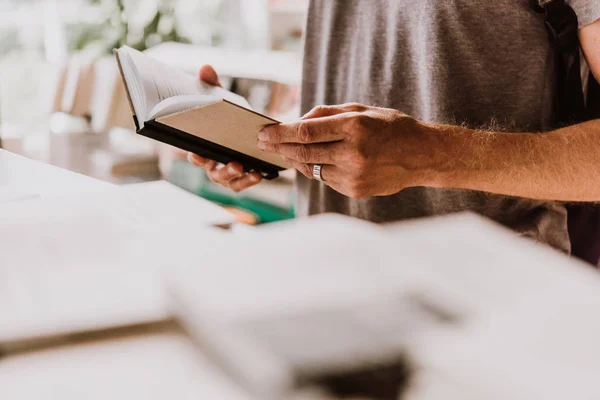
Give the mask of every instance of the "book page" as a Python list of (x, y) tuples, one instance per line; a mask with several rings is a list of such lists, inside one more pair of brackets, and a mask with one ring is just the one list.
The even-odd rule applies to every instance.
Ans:
[[(199, 94), (199, 81), (194, 76), (161, 63), (129, 47), (122, 47), (118, 52), (132, 100), (140, 125), (146, 120), (149, 112), (162, 101), (168, 98), (180, 95), (194, 95)], [(128, 74), (128, 70), (133, 73)]]
[(192, 109), (197, 107), (215, 103), (215, 97), (208, 95), (187, 95), (185, 96), (178, 96), (169, 98), (164, 100), (153, 108), (148, 115), (148, 120), (158, 118), (179, 112), (188, 109)]
[[(165, 100), (184, 95), (184, 99), (189, 100), (189, 96), (198, 95), (214, 97), (214, 101), (225, 99), (246, 108), (252, 109), (244, 98), (220, 87), (210, 85), (202, 82), (195, 76), (156, 60), (137, 50), (124, 46), (118, 52), (124, 71), (125, 78), (140, 125), (143, 126), (143, 122), (152, 118), (151, 111), (158, 105)], [(190, 107), (187, 103), (175, 111), (182, 111)], [(173, 108), (171, 103), (169, 108)]]

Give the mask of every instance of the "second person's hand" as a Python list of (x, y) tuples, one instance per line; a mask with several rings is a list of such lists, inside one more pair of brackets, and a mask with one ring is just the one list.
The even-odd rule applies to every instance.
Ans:
[[(188, 160), (194, 165), (204, 168), (210, 180), (214, 182), (230, 189), (236, 192), (239, 192), (257, 184), (262, 180), (262, 176), (256, 172), (244, 172), (241, 164), (237, 162), (231, 162), (226, 165), (217, 162), (200, 156), (193, 153), (188, 153)], [(199, 72), (199, 79), (211, 85), (221, 86), (218, 76), (214, 69), (208, 65), (204, 65)]]

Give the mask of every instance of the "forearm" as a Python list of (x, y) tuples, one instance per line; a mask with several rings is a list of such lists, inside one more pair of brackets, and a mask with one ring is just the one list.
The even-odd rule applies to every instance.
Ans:
[(438, 146), (431, 158), (437, 161), (423, 176), (425, 186), (469, 189), (507, 195), (539, 199), (566, 201), (600, 201), (600, 120), (597, 120), (543, 134), (519, 133), (505, 133), (478, 131), (456, 126), (427, 126)]

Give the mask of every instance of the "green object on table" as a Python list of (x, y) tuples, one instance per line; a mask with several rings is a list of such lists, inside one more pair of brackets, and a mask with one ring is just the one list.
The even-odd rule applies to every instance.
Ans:
[[(215, 184), (208, 179), (203, 169), (194, 166), (183, 160), (176, 160), (172, 166), (169, 178), (170, 182), (182, 188), (200, 196), (206, 199), (225, 206), (236, 207), (249, 212), (255, 215), (260, 223), (268, 223), (291, 219), (295, 217), (294, 209), (291, 201), (288, 207), (276, 204), (241, 193), (234, 193)], [(292, 194), (290, 190), (290, 198)]]

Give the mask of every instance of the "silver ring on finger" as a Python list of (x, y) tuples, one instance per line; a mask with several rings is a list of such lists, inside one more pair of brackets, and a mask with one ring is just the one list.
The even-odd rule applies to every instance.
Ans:
[(324, 182), (324, 180), (322, 176), (322, 172), (323, 164), (316, 164), (313, 166), (312, 173), (314, 178), (319, 181)]

